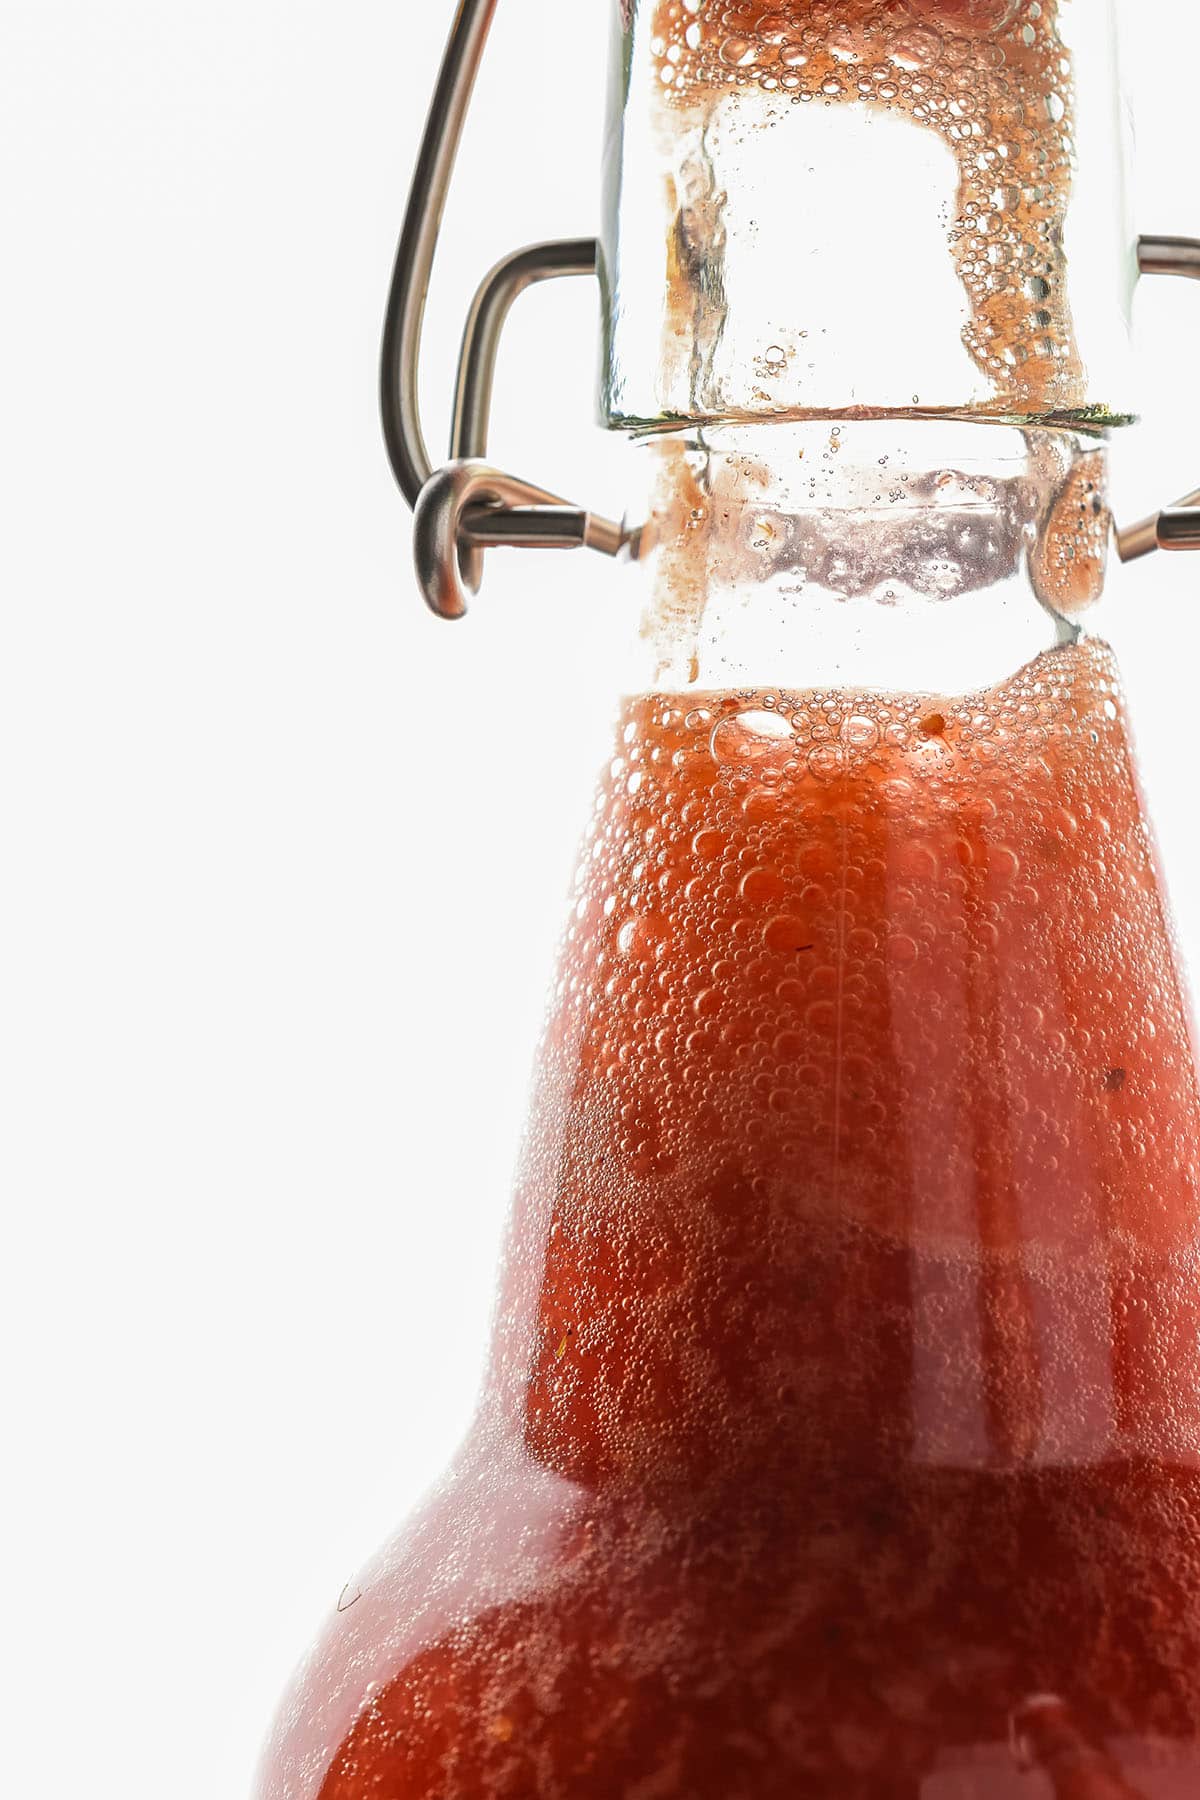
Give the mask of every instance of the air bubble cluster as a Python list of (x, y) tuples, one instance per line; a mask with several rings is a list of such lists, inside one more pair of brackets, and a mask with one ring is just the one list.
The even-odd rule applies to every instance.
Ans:
[(627, 704), (582, 858), (526, 1146), (488, 1381), (475, 1429), (447, 1484), (363, 1579), (300, 1679), (270, 1760), (262, 1800), (473, 1799), (866, 1800), (1024, 1792), (1030, 1770), (1069, 1775), (1080, 1796), (1200, 1793), (1200, 1110), (1183, 998), (1108, 649), (1086, 640), (1042, 655), (1006, 684), (969, 695), (771, 688), (639, 696)]
[[(632, 700), (582, 864), (547, 1047), (546, 1090), (530, 1147), (535, 1167), (578, 1169), (577, 1201), (612, 1248), (613, 1217), (642, 1181), (663, 1183), (655, 1218), (689, 1230), (715, 1164), (767, 1198), (783, 1223), (829, 1215), (908, 1242), (917, 1219), (921, 1240), (973, 1257), (981, 1250), (980, 1191), (1007, 1193), (984, 1237), (994, 1250), (1076, 1255), (1107, 1267), (1110, 1225), (1128, 1247), (1167, 1255), (1193, 1244), (1198, 1112), (1185, 1009), (1153, 856), (1126, 745), (1117, 678), (1107, 649), (1089, 641), (1045, 654), (1004, 687), (964, 697), (772, 690)], [(1086, 470), (1066, 509), (1088, 505)]]
[(1030, 577), (1040, 600), (1057, 614), (1070, 618), (1085, 611), (1099, 599), (1103, 590), (1113, 526), (1112, 514), (1108, 503), (1106, 458), (1102, 451), (1094, 451), (1076, 459), (1041, 524), (1030, 562)]

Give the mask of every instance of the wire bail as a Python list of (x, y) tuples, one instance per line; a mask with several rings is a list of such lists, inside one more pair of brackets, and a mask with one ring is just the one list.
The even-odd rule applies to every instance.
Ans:
[(480, 285), (469, 312), (460, 352), (449, 459), (436, 473), (432, 468), (420, 417), (419, 380), (422, 329), (436, 247), (466, 115), (495, 11), (496, 0), (460, 0), (434, 93), (411, 186), (388, 299), (382, 348), (381, 408), (389, 461), (402, 492), (416, 515), (415, 561), (422, 594), (438, 617), (461, 618), (481, 582), (484, 548), (504, 545), (528, 548), (591, 548), (613, 556), (636, 548), (637, 534), (615, 522), (576, 507), (537, 486), (489, 467), (485, 462), (496, 359), (504, 324), (515, 299), (534, 283), (561, 277), (596, 276), (599, 251), (595, 238), (552, 242), (526, 247), (500, 262)]
[[(1122, 562), (1135, 560), (1157, 549), (1177, 551), (1200, 549), (1200, 490), (1195, 490), (1171, 506), (1129, 527), (1116, 530), (1118, 549)], [(1137, 241), (1138, 269), (1141, 275), (1173, 275), (1200, 279), (1200, 238), (1143, 236)]]

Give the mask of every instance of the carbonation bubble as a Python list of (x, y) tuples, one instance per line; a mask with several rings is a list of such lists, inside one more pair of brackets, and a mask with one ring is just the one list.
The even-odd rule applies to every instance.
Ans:
[(777, 916), (770, 921), (764, 932), (764, 940), (768, 949), (778, 954), (788, 955), (811, 949), (813, 945), (811, 934), (804, 921), (791, 914)]
[(996, 33), (1011, 23), (1019, 11), (1020, 0), (903, 0), (906, 10), (917, 20), (962, 33), (984, 35)]
[(918, 27), (901, 33), (893, 42), (891, 49), (891, 59), (900, 68), (912, 71), (924, 68), (936, 61), (940, 48), (939, 39), (934, 32)]
[(843, 761), (843, 753), (839, 746), (830, 744), (822, 744), (812, 749), (808, 754), (807, 763), (812, 774), (822, 780), (831, 780), (841, 769)]
[(775, 903), (782, 897), (785, 891), (785, 884), (779, 875), (773, 870), (762, 868), (756, 868), (745, 875), (740, 885), (740, 892), (744, 900), (753, 905)]
[(1100, 598), (1105, 578), (1112, 532), (1112, 518), (1107, 499), (1106, 457), (1099, 451), (1075, 460), (1042, 525), (1030, 559), (1030, 573), (1040, 601), (1069, 618), (1087, 609)]
[(717, 762), (754, 764), (779, 760), (781, 749), (790, 748), (791, 730), (788, 721), (776, 712), (763, 709), (750, 709), (726, 717), (717, 724), (711, 736), (711, 753)]
[(841, 734), (845, 742), (857, 750), (865, 750), (873, 748), (879, 741), (879, 728), (875, 721), (862, 714), (852, 714), (844, 721)]

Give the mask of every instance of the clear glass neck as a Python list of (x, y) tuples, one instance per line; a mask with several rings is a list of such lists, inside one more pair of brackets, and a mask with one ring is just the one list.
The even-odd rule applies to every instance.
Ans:
[(1004, 679), (1044, 650), (1074, 641), (1103, 587), (1111, 525), (1106, 495), (1106, 454), (1098, 440), (1055, 429), (895, 419), (876, 421), (819, 421), (696, 428), (649, 440), (641, 449), (651, 463), (651, 491), (641, 567), (646, 590), (632, 691), (681, 692), (770, 685), (961, 693)]
[(772, 7), (701, 0), (631, 0), (620, 10), (606, 167), (604, 416), (613, 427), (666, 426), (674, 421), (878, 413), (954, 414), (1063, 425), (1110, 424), (1133, 413), (1128, 371), (1128, 309), (1137, 267), (1125, 187), (1125, 128), (1112, 0), (780, 0)]

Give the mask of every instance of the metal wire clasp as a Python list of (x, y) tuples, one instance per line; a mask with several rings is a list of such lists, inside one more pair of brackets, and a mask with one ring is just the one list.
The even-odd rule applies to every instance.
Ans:
[[(1123, 562), (1134, 560), (1155, 550), (1200, 550), (1200, 492), (1199, 488), (1166, 509), (1117, 532), (1118, 551)], [(1141, 274), (1186, 276), (1200, 279), (1200, 239), (1146, 236), (1138, 240), (1138, 267)]]
[(381, 401), (385, 439), (393, 472), (415, 515), (415, 556), (419, 583), (427, 603), (441, 618), (459, 618), (467, 612), (467, 595), (478, 591), (486, 547), (594, 548), (614, 557), (636, 545), (636, 535), (617, 523), (574, 506), (540, 487), (493, 468), (485, 461), (494, 371), (503, 326), (514, 301), (528, 286), (550, 278), (596, 274), (599, 247), (593, 238), (525, 247), (496, 266), (480, 286), (469, 313), (460, 354), (449, 461), (434, 472), (421, 423), (418, 386), (422, 329), (433, 261), (464, 122), (495, 11), (496, 0), (460, 0), (435, 90), (412, 182), (389, 295), (382, 348)]
[[(459, 0), (427, 120), (409, 197), (388, 300), (382, 351), (381, 398), (385, 439), (396, 480), (415, 513), (415, 556), (420, 589), (433, 611), (443, 618), (461, 618), (481, 582), (484, 550), (494, 546), (595, 549), (611, 556), (637, 552), (640, 533), (563, 500), (540, 486), (492, 468), (486, 458), (493, 379), (502, 328), (514, 301), (530, 284), (557, 277), (596, 275), (599, 250), (595, 239), (543, 243), (520, 250), (497, 265), (481, 284), (470, 310), (461, 348), (448, 463), (433, 471), (421, 423), (418, 388), (422, 328), (433, 262), (461, 135), (497, 0)], [(1116, 533), (1120, 557), (1130, 561), (1157, 549), (1200, 549), (1200, 489), (1174, 505)], [(1138, 243), (1139, 272), (1200, 277), (1200, 239), (1144, 237)]]

